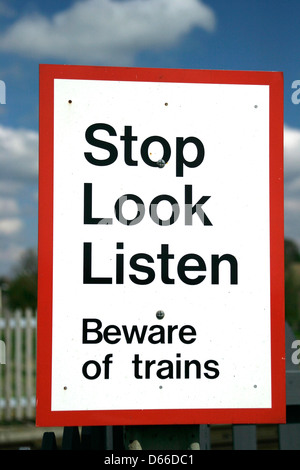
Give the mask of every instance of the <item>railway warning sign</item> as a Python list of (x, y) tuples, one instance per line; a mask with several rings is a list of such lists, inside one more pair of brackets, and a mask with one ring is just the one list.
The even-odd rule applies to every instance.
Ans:
[(40, 71), (39, 283), (38, 322), (37, 425), (136, 424), (170, 424), (242, 422), (281, 422), (285, 420), (283, 274), (283, 167), (282, 74), (274, 72), (243, 72), (42, 65)]

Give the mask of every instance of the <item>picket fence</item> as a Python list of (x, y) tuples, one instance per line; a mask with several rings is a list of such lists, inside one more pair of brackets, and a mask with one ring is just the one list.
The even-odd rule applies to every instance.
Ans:
[(0, 318), (0, 355), (0, 422), (9, 422), (35, 419), (36, 355), (36, 313), (28, 309), (24, 312), (19, 311), (11, 312), (3, 312)]

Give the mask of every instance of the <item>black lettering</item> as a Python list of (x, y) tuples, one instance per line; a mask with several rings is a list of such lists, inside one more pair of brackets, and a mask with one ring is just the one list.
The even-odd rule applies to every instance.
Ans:
[[(182, 343), (188, 344), (192, 344), (196, 339), (196, 331), (194, 327), (190, 325), (185, 325), (179, 329), (179, 338)], [(195, 336), (190, 339), (186, 339), (185, 337), (188, 336)]]
[(212, 284), (219, 284), (219, 266), (222, 261), (228, 261), (230, 265), (231, 270), (230, 271), (230, 283), (233, 284), (237, 284), (238, 282), (238, 264), (236, 259), (233, 255), (227, 254), (221, 256), (217, 255), (212, 255)]
[(157, 377), (161, 379), (173, 379), (173, 365), (172, 361), (168, 360), (160, 360), (157, 365), (160, 367), (157, 371)]
[(169, 278), (169, 261), (170, 259), (174, 259), (174, 255), (173, 254), (169, 254), (169, 245), (165, 244), (161, 245), (161, 254), (158, 254), (156, 258), (161, 259), (161, 278), (163, 283), (168, 284), (174, 284), (175, 280)]
[(140, 279), (135, 275), (131, 274), (129, 276), (132, 282), (136, 284), (142, 285), (146, 285), (151, 283), (155, 278), (155, 271), (151, 268), (148, 266), (146, 266), (138, 264), (138, 260), (143, 259), (144, 259), (149, 263), (154, 263), (154, 262), (153, 258), (149, 255), (145, 253), (139, 253), (135, 255), (130, 259), (130, 266), (135, 270), (139, 272), (147, 273), (147, 277), (144, 279)]
[[(120, 340), (121, 331), (120, 330), (116, 325), (109, 325), (109, 326), (105, 328), (103, 333), (103, 337), (106, 342), (110, 344), (117, 344)], [(113, 339), (110, 338), (115, 336), (117, 336), (117, 338)]]
[[(83, 330), (82, 343), (85, 344), (98, 343), (102, 341), (102, 334), (100, 330), (102, 326), (102, 322), (98, 319), (92, 318), (88, 318), (90, 319), (83, 319)], [(92, 333), (97, 336), (92, 339), (88, 338), (88, 333)], [(97, 325), (96, 326), (92, 328), (90, 327), (89, 323), (93, 323)]]
[[(85, 378), (91, 380), (97, 379), (100, 376), (101, 372), (101, 368), (100, 364), (97, 361), (91, 360), (85, 363), (82, 368), (82, 373)], [(92, 376), (89, 372), (88, 374), (88, 368), (91, 364), (92, 365), (95, 367), (95, 371), (93, 375)]]
[(202, 222), (205, 226), (211, 226), (212, 224), (211, 222), (205, 213), (202, 208), (202, 206), (209, 198), (210, 200), (210, 196), (202, 196), (200, 200), (193, 206), (192, 199), (192, 185), (185, 185), (185, 225), (192, 225), (192, 215), (196, 212)]
[[(135, 225), (139, 223), (143, 218), (145, 213), (145, 209), (143, 201), (137, 196), (133, 194), (127, 194), (122, 196), (116, 201), (115, 206), (115, 214), (118, 221), (123, 224), (128, 226), (129, 225)], [(130, 220), (126, 219), (123, 215), (123, 210), (122, 212), (123, 204), (129, 200), (134, 201), (136, 204), (137, 208), (137, 212), (136, 216), (132, 219)]]
[(145, 379), (150, 379), (150, 370), (151, 366), (155, 364), (157, 362), (154, 360), (146, 360), (145, 363)]
[(100, 123), (96, 123), (89, 126), (86, 130), (85, 137), (87, 142), (91, 145), (95, 147), (103, 149), (109, 152), (109, 157), (105, 159), (96, 159), (91, 152), (84, 152), (84, 155), (88, 162), (94, 165), (99, 166), (106, 166), (114, 163), (118, 156), (118, 152), (116, 147), (112, 144), (108, 142), (101, 140), (95, 138), (94, 135), (95, 131), (100, 130), (105, 130), (111, 136), (116, 136), (117, 134), (114, 128), (108, 124)]
[(171, 149), (169, 144), (167, 140), (162, 137), (158, 136), (152, 136), (145, 139), (141, 146), (141, 154), (143, 161), (149, 166), (158, 168), (157, 167), (157, 161), (154, 161), (149, 158), (149, 146), (154, 142), (158, 142), (162, 145), (163, 151), (163, 155), (157, 160), (163, 159), (166, 164), (169, 160), (171, 155)]
[[(150, 334), (148, 338), (148, 341), (153, 344), (164, 343), (165, 343), (165, 331), (163, 326), (158, 325), (154, 325), (149, 328), (150, 331), (154, 331), (154, 332), (155, 333)], [(156, 335), (158, 338), (155, 340)], [(157, 330), (156, 333), (155, 330), (156, 330)]]
[(219, 370), (215, 367), (210, 367), (211, 365), (212, 364), (216, 366), (220, 365), (214, 360), (209, 360), (205, 362), (204, 367), (207, 371), (212, 372), (213, 372), (213, 375), (209, 375), (209, 373), (204, 372), (204, 376), (209, 379), (214, 379), (218, 377), (219, 375)]
[[(195, 137), (190, 137), (186, 138), (178, 137), (176, 140), (176, 176), (183, 177), (183, 165), (190, 168), (194, 168), (198, 166), (203, 162), (204, 156), (204, 147), (202, 141)], [(196, 147), (197, 153), (196, 158), (191, 161), (184, 159), (184, 147), (188, 144), (192, 144)]]
[[(124, 257), (123, 253), (117, 253), (116, 258), (116, 284), (123, 284), (124, 280)], [(117, 243), (117, 246), (116, 244), (117, 249), (123, 249), (124, 245), (123, 243)]]
[(112, 219), (110, 218), (93, 218), (92, 215), (92, 183), (84, 183), (84, 224), (103, 224), (108, 225), (112, 224)]
[[(150, 216), (154, 222), (158, 225), (163, 226), (168, 226), (173, 224), (177, 221), (180, 212), (179, 205), (176, 199), (171, 196), (167, 195), (159, 195), (153, 199), (150, 205), (149, 212), (150, 210)], [(169, 202), (171, 205), (172, 209), (172, 213), (170, 217), (168, 219), (164, 220), (158, 217), (157, 211), (158, 205), (161, 201), (165, 201), (164, 200)]]
[(83, 284), (112, 284), (112, 278), (104, 277), (92, 277), (91, 268), (92, 270), (92, 244), (90, 243), (84, 242), (83, 247)]
[(129, 166), (137, 166), (138, 162), (132, 160), (132, 142), (138, 140), (137, 136), (133, 136), (132, 133), (132, 127), (130, 126), (125, 126), (124, 129), (124, 136), (120, 136), (120, 140), (124, 140), (124, 155), (125, 163)]
[[(173, 334), (174, 330), (177, 330), (178, 329), (178, 325), (173, 325), (175, 326), (169, 325), (168, 328), (168, 343), (172, 343), (173, 339)], [(180, 337), (180, 332), (179, 335)]]
[(185, 378), (190, 378), (190, 366), (193, 365), (195, 366), (196, 370), (196, 378), (201, 378), (201, 365), (199, 361), (197, 360), (186, 360), (185, 363)]
[(132, 362), (134, 365), (134, 374), (135, 378), (140, 379), (144, 378), (140, 375), (139, 370), (139, 364), (143, 363), (142, 362), (139, 358), (139, 355), (137, 354), (134, 355), (134, 360)]
[(111, 359), (113, 355), (111, 354), (107, 354), (102, 362), (104, 365), (104, 379), (109, 379), (109, 373), (110, 369), (109, 365), (112, 364), (113, 361)]
[(140, 344), (144, 342), (146, 331), (147, 333), (147, 327), (145, 324), (143, 327), (141, 333), (136, 325), (133, 325), (132, 329), (131, 329), (130, 333), (129, 333), (126, 325), (122, 325), (122, 327), (124, 334), (125, 339), (128, 344), (131, 344), (135, 336), (137, 341)]
[[(200, 256), (196, 254), (188, 254), (186, 255), (185, 255), (179, 260), (177, 269), (179, 277), (182, 281), (183, 282), (190, 285), (195, 285), (199, 284), (205, 279), (205, 275), (201, 275), (197, 276), (194, 280), (186, 276), (186, 272), (189, 271), (206, 271), (206, 266), (204, 261), (201, 256)], [(197, 266), (187, 266), (186, 263), (190, 260), (194, 260), (197, 262)]]

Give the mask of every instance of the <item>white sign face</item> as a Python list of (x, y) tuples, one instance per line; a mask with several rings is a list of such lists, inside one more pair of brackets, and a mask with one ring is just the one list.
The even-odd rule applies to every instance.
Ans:
[(272, 405), (270, 238), (270, 180), (269, 151), (270, 87), (265, 84), (190, 83), (75, 79), (57, 78), (54, 82), (53, 178), (53, 256), (51, 412), (107, 410), (175, 410), (270, 409)]

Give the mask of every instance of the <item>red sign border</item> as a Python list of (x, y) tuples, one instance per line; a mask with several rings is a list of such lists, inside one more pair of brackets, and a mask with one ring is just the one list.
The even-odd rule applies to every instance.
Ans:
[[(283, 177), (283, 74), (279, 72), (177, 69), (140, 68), (40, 64), (40, 85), (39, 98), (40, 102), (39, 127), (39, 239), (38, 262), (38, 314), (37, 337), (37, 381), (36, 426), (127, 425), (166, 424), (284, 423), (286, 418), (285, 359), (284, 284), (284, 238)], [(52, 284), (53, 240), (53, 158), (54, 116), (54, 79), (70, 79), (191, 83), (268, 85), (270, 92), (270, 108), (269, 112), (270, 126), (270, 250), (271, 318), (271, 371), (272, 407), (265, 409), (198, 409), (144, 410), (113, 410), (51, 411), (52, 331)]]

